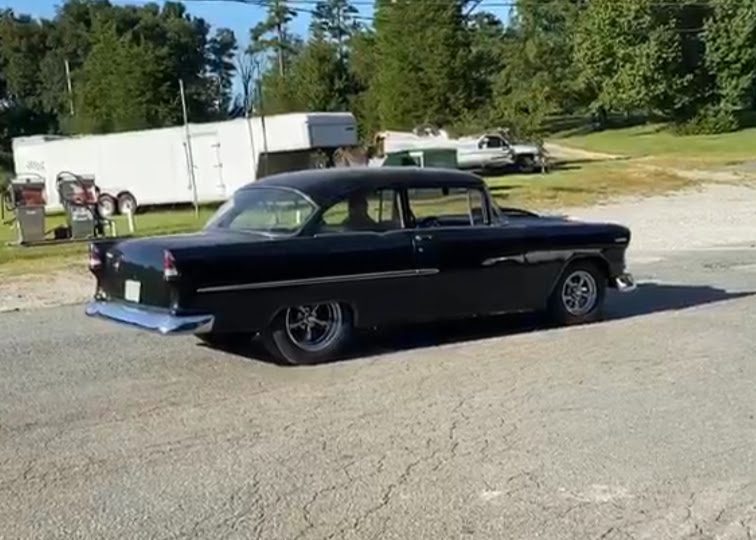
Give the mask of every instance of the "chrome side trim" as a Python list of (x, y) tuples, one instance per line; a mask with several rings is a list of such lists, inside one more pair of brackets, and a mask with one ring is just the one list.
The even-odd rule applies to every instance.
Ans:
[(514, 262), (522, 264), (526, 263), (534, 263), (558, 261), (566, 261), (577, 255), (601, 255), (601, 249), (588, 249), (568, 250), (553, 250), (531, 251), (519, 255), (515, 255), (496, 257), (485, 259), (482, 263), (483, 266), (491, 266), (505, 262)]
[(155, 311), (125, 304), (116, 302), (92, 301), (85, 307), (85, 312), (88, 316), (101, 318), (165, 335), (190, 334), (206, 333), (211, 331), (214, 323), (214, 316), (210, 315), (175, 316), (167, 312)]
[(299, 286), (372, 280), (396, 278), (411, 277), (419, 277), (437, 274), (440, 270), (432, 268), (427, 269), (421, 269), (355, 274), (286, 280), (207, 287), (197, 289), (197, 293), (209, 293), (266, 289)]
[(533, 251), (526, 253), (526, 259), (528, 263), (534, 263), (560, 261), (567, 261), (576, 256), (589, 255), (601, 255), (602, 249), (582, 248), (569, 250), (551, 250)]
[(622, 293), (627, 293), (636, 290), (637, 285), (633, 277), (630, 273), (624, 273), (615, 278), (615, 284), (618, 291)]
[(492, 258), (489, 258), (483, 261), (482, 265), (485, 267), (493, 266), (500, 263), (509, 262), (513, 262), (521, 264), (525, 263), (525, 255), (514, 255), (512, 256), (504, 256)]

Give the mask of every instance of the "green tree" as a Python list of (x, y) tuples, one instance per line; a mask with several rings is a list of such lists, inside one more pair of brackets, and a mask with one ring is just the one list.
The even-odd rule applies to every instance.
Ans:
[(314, 38), (304, 47), (293, 63), (290, 76), (295, 108), (302, 110), (331, 111), (338, 110), (342, 107), (343, 103), (337, 87), (340, 69), (335, 46), (320, 38)]
[[(317, 3), (313, 12), (310, 28), (311, 34), (310, 44), (314, 46), (314, 51), (308, 56), (312, 59), (316, 58), (323, 61), (323, 81), (330, 77), (330, 91), (336, 96), (330, 108), (344, 109), (348, 108), (356, 90), (356, 84), (349, 69), (349, 61), (352, 39), (362, 29), (357, 19), (358, 10), (346, 0), (322, 0)], [(328, 49), (336, 60), (335, 64), (327, 54)], [(330, 75), (326, 76), (324, 71), (329, 71)], [(312, 72), (312, 68), (307, 69)]]
[(487, 127), (495, 117), (495, 90), (500, 74), (507, 64), (507, 31), (501, 20), (491, 13), (479, 12), (470, 17), (467, 22), (468, 43), (470, 48), (464, 68), (465, 78), (467, 84), (463, 115), (456, 120), (456, 130), (461, 132), (478, 131)]
[(12, 169), (11, 141), (13, 137), (51, 132), (57, 128), (56, 116), (50, 113), (43, 100), (41, 61), (46, 51), (45, 46), (50, 26), (23, 15), (17, 16), (10, 10), (0, 11), (0, 168)]
[(220, 118), (226, 117), (231, 103), (231, 90), (233, 83), (233, 79), (236, 74), (236, 66), (233, 61), (238, 47), (235, 35), (230, 29), (220, 27), (209, 42), (208, 47), (208, 67), (214, 99), (214, 107), (216, 115)]
[(357, 118), (360, 135), (363, 140), (368, 140), (370, 136), (379, 131), (381, 124), (378, 106), (378, 95), (375, 80), (377, 60), (376, 34), (370, 29), (364, 29), (352, 36), (351, 41), (351, 52), (349, 64), (350, 77), (354, 85), (354, 93), (350, 102), (350, 108)]
[(81, 71), (80, 83), (81, 89), (77, 96), (77, 112), (74, 121), (75, 128), (81, 132), (103, 133), (139, 129), (154, 125), (156, 112), (154, 91), (155, 71), (157, 67), (155, 52), (145, 44), (135, 45), (127, 36), (119, 37), (114, 22), (103, 22), (95, 25), (91, 50)]
[(713, 0), (713, 16), (706, 22), (705, 41), (706, 50), (705, 57), (706, 64), (715, 79), (718, 98), (722, 107), (730, 111), (748, 107), (756, 109), (756, 4), (734, 0)]
[(550, 113), (575, 108), (580, 100), (575, 82), (575, 67), (572, 57), (575, 30), (582, 3), (577, 0), (519, 0), (510, 28), (502, 39), (504, 67), (496, 84), (496, 109), (500, 119), (522, 130), (531, 131), (540, 129), (543, 119)]
[(289, 6), (285, 0), (272, 0), (268, 5), (268, 11), (267, 18), (251, 29), (249, 52), (256, 55), (260, 53), (273, 52), (278, 72), (278, 76), (285, 77), (287, 67), (297, 52), (298, 40), (288, 31), (288, 25), (296, 17), (297, 12)]
[(7, 99), (19, 104), (23, 104), (30, 107), (42, 108), (40, 63), (47, 51), (46, 45), (48, 27), (26, 15), (17, 16), (11, 11), (7, 9), (0, 17), (0, 62), (2, 62), (2, 75)]
[(456, 0), (441, 0), (430, 3), (384, 0), (379, 0), (376, 5), (376, 74), (374, 80), (378, 110), (383, 128), (410, 128), (420, 123), (451, 124), (464, 106), (465, 88), (464, 65), (467, 51), (465, 27), (462, 12), (463, 2)]
[(693, 74), (682, 69), (683, 56), (675, 11), (653, 0), (595, 0), (590, 2), (580, 18), (575, 37), (574, 57), (578, 70), (578, 80), (593, 110), (629, 112), (637, 110), (670, 114), (686, 105), (680, 98), (693, 78)]

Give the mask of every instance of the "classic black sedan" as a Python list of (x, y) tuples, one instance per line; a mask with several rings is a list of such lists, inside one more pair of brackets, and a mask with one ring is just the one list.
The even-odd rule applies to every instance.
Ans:
[(215, 344), (260, 336), (272, 355), (294, 364), (310, 364), (333, 358), (348, 341), (354, 328), (511, 312), (542, 311), (558, 324), (580, 324), (598, 319), (608, 286), (627, 292), (635, 287), (632, 278), (625, 270), (625, 255), (631, 232), (621, 225), (586, 223), (497, 207), (480, 177), (459, 171), (400, 167), (325, 169), (282, 174), (254, 182), (236, 192), (199, 233), (119, 241), (102, 241), (91, 244), (89, 266), (98, 283), (94, 300), (85, 308), (88, 314), (166, 334), (189, 333)]

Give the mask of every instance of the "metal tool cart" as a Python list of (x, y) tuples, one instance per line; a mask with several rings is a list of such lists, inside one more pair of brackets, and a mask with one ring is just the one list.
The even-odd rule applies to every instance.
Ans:
[[(99, 190), (93, 177), (67, 172), (62, 172), (56, 176), (56, 189), (65, 214), (66, 223), (48, 231), (46, 227), (45, 206), (47, 202), (45, 194), (45, 180), (40, 175), (32, 174), (19, 175), (11, 181), (8, 189), (3, 198), (2, 210), (10, 212), (12, 216), (8, 223), (13, 223), (18, 232), (17, 244), (25, 246), (44, 245), (65, 242), (79, 241), (108, 236), (114, 238), (117, 234), (115, 222), (101, 215), (98, 204)], [(133, 233), (133, 217), (129, 214), (129, 226)]]
[(10, 222), (14, 223), (17, 231), (19, 244), (27, 244), (44, 241), (46, 232), (45, 225), (45, 182), (43, 177), (35, 174), (28, 174), (12, 179), (3, 199), (3, 208), (12, 215)]

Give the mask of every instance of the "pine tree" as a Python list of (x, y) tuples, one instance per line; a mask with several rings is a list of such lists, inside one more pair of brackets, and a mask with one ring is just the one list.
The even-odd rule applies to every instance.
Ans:
[(406, 0), (378, 0), (376, 8), (376, 75), (374, 80), (378, 111), (382, 127), (396, 129), (411, 128), (420, 123), (448, 124), (452, 122), (464, 105), (465, 86), (464, 61), (468, 51), (462, 13), (462, 2), (455, 0), (440, 0), (432, 2), (414, 2)]
[(214, 97), (214, 106), (217, 117), (225, 117), (231, 103), (231, 89), (236, 71), (234, 60), (235, 53), (237, 49), (237, 43), (235, 35), (230, 29), (220, 28), (209, 42), (208, 47), (208, 71), (210, 76), (212, 88), (211, 93)]

